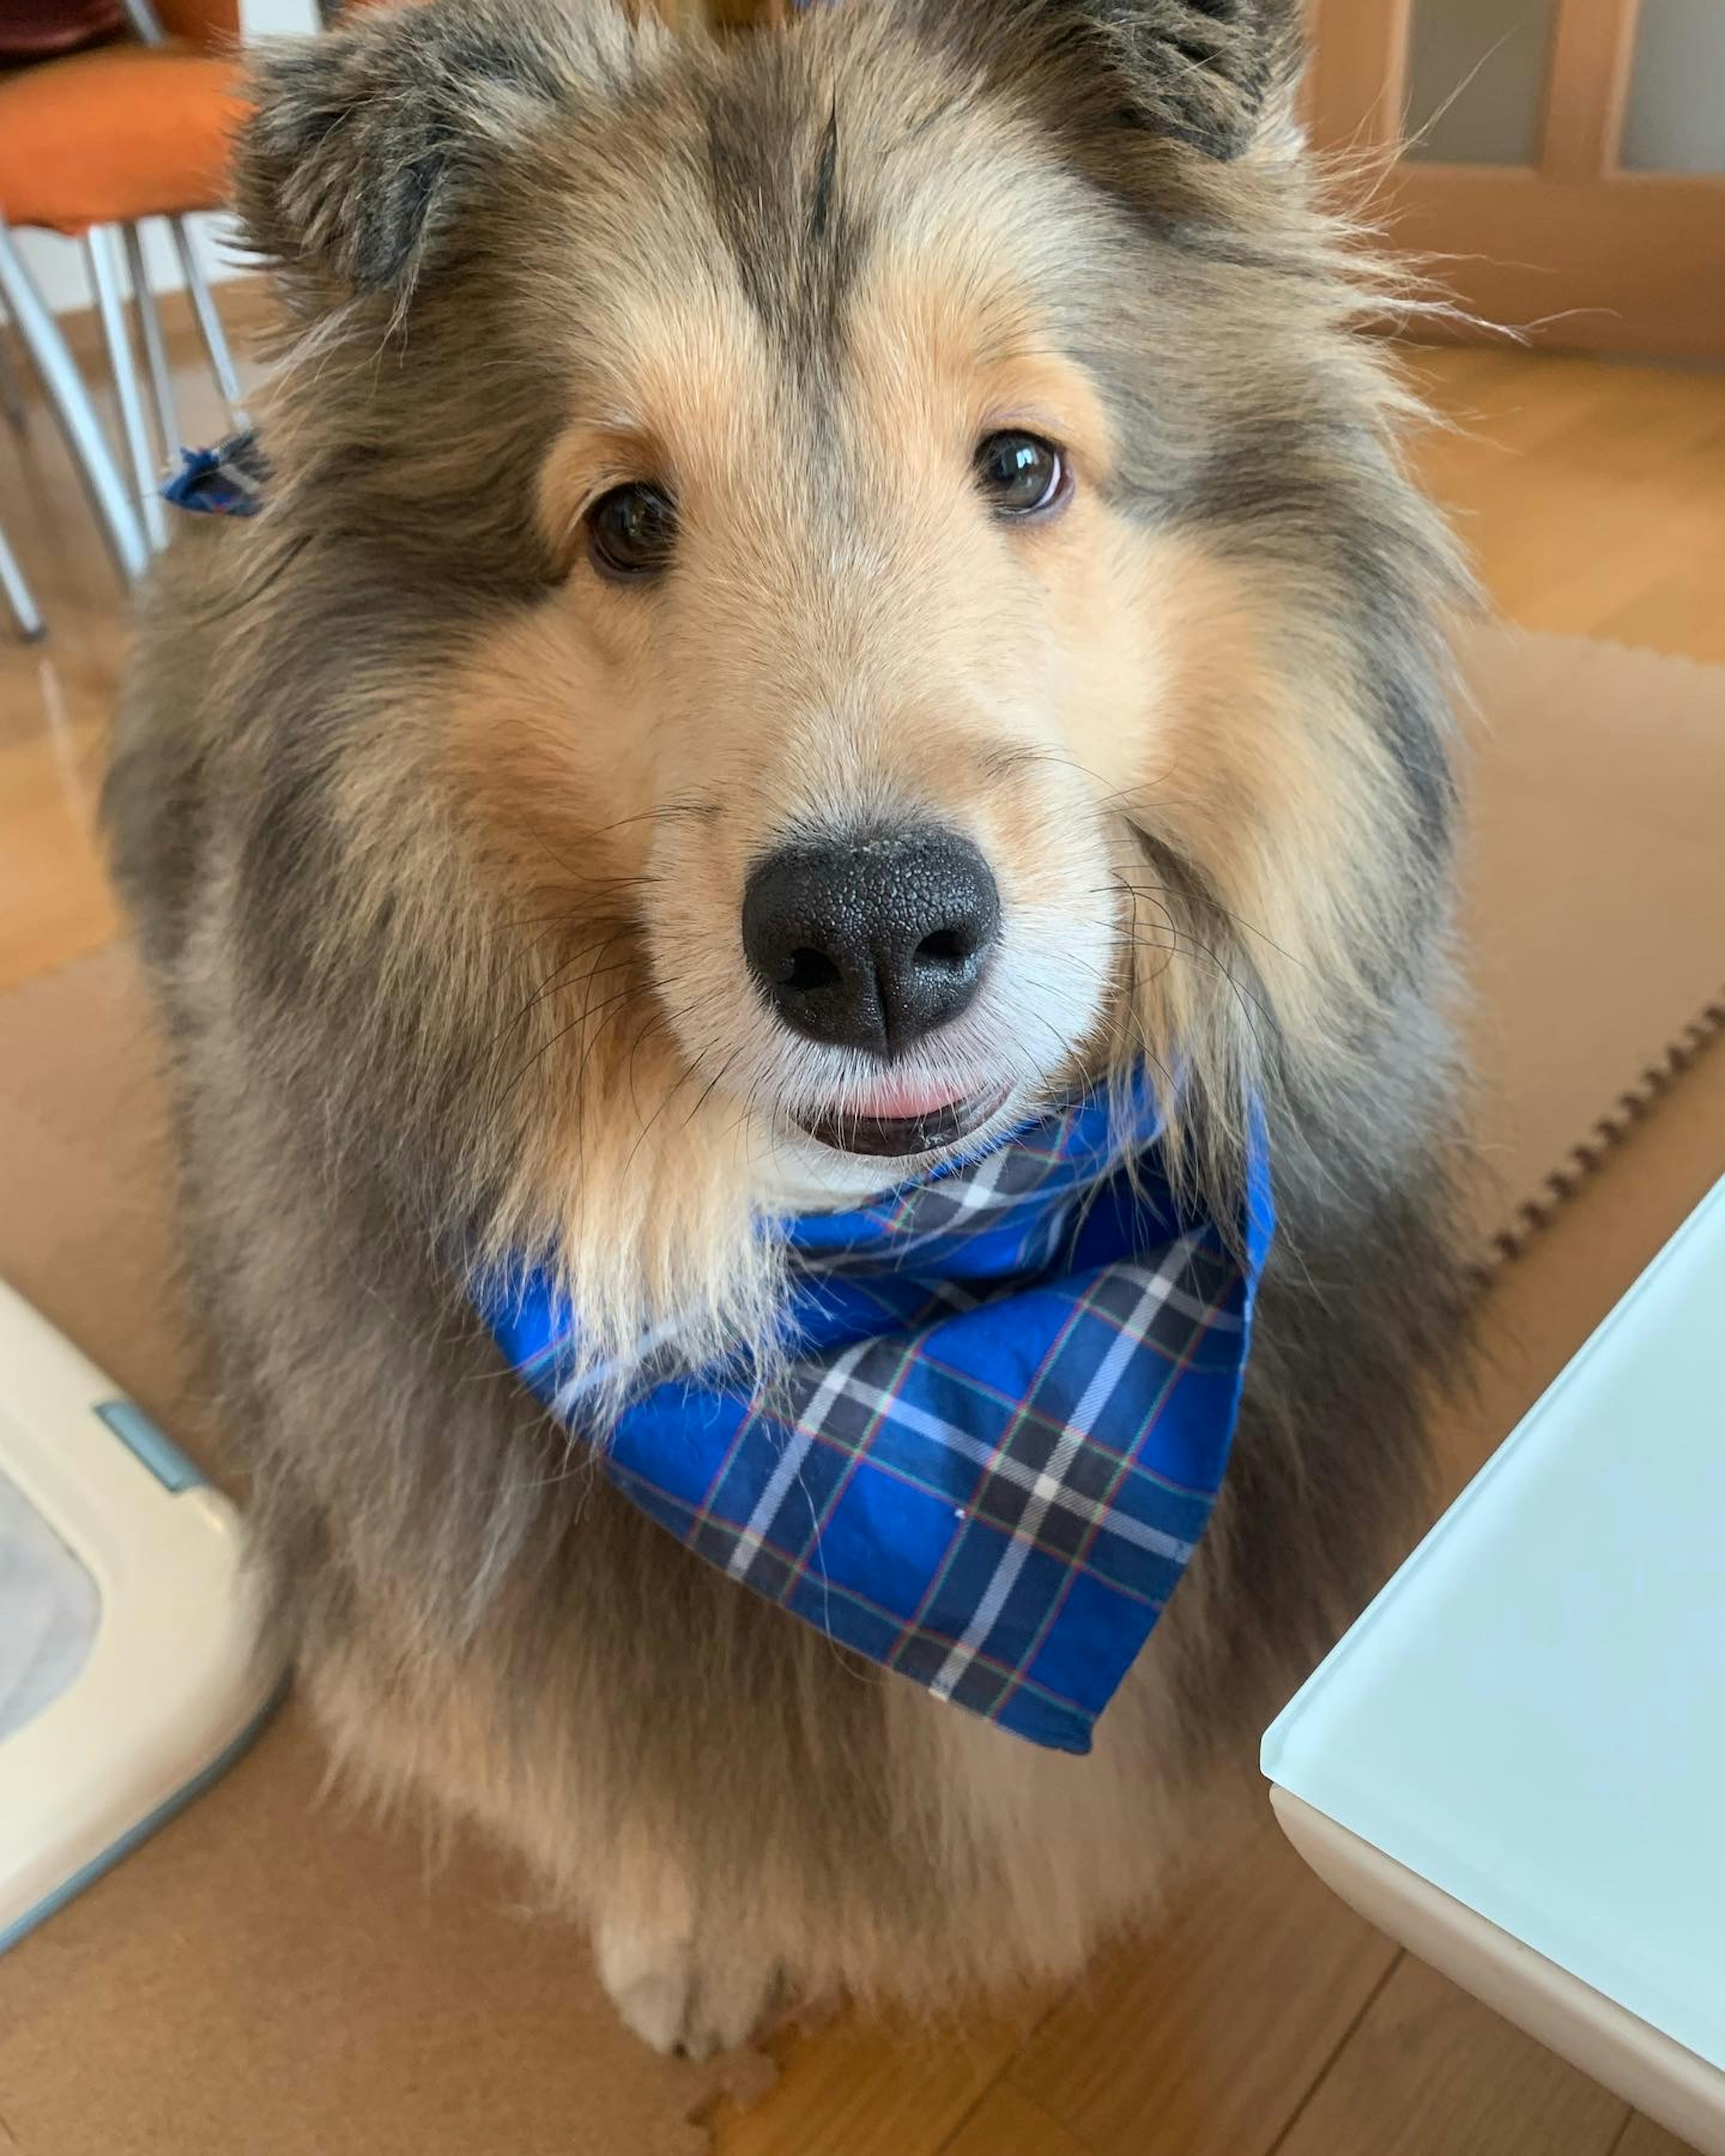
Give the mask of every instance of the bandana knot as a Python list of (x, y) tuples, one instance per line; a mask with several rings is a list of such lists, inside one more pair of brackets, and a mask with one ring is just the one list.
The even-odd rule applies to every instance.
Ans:
[(648, 1378), (602, 1433), (583, 1428), (577, 1320), (546, 1274), (526, 1265), (479, 1291), (480, 1305), (512, 1368), (633, 1502), (710, 1564), (860, 1655), (1034, 1743), (1083, 1753), (1095, 1722), (1148, 1637), (1202, 1536), (1219, 1486), (1240, 1405), (1257, 1282), (1273, 1229), (1263, 1131), (1255, 1123), (1240, 1216), (1224, 1228), (1178, 1195), (1164, 1168), (1154, 1096), (1142, 1080), (1124, 1103), (1099, 1090), (983, 1153), (847, 1212), (803, 1215), (780, 1224), (790, 1262), (783, 1364), (762, 1383), (737, 1367)]

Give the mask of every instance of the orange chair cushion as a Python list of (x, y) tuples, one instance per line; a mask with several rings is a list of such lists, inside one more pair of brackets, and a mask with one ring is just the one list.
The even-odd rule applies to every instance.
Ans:
[(244, 114), (238, 62), (175, 46), (146, 49), (128, 44), (50, 61), (0, 79), (0, 209), (13, 224), (44, 226), (75, 237), (95, 224), (217, 208), (227, 197), (231, 138)]
[(170, 39), (188, 41), (208, 49), (231, 48), (238, 44), (240, 28), (239, 0), (153, 0), (155, 15)]

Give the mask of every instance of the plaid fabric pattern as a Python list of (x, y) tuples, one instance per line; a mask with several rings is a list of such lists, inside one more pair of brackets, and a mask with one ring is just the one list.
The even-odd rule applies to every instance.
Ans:
[(1255, 1289), (1273, 1229), (1264, 1147), (1254, 1144), (1244, 1217), (1228, 1229), (1181, 1209), (1158, 1163), (1154, 1100), (1142, 1083), (1125, 1111), (1094, 1095), (982, 1156), (854, 1211), (782, 1223), (792, 1264), (785, 1366), (762, 1386), (745, 1368), (659, 1375), (600, 1433), (582, 1427), (583, 1387), (567, 1377), (573, 1319), (543, 1279), (529, 1273), (480, 1300), (504, 1353), (527, 1385), (596, 1455), (619, 1489), (699, 1556), (844, 1645), (1034, 1742), (1079, 1753), (1166, 1604), (1204, 1532), (1224, 1468), (1243, 1383)]
[(254, 516), (262, 507), (269, 468), (254, 434), (248, 433), (232, 438), (218, 448), (182, 451), (180, 469), (162, 485), (162, 497), (172, 506), (186, 511), (242, 516)]

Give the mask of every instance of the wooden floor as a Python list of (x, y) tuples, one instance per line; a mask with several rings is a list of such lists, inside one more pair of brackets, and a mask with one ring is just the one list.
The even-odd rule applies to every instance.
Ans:
[[(1672, 2156), (1678, 2145), (1370, 1930), (1306, 1871), (1268, 1826), (1244, 1847), (1230, 1847), (1151, 1938), (1112, 1955), (1071, 1994), (995, 2023), (976, 2019), (937, 2032), (873, 2030), (850, 2018), (784, 2045), (779, 2087), (757, 2108), (715, 2122), (722, 2156)], [(1455, 513), (1501, 610), (1527, 625), (1620, 639), (1725, 661), (1725, 378), (1492, 351), (1420, 355), (1414, 369), (1444, 424), (1421, 447), (1430, 485)], [(49, 429), (39, 420), (22, 445), (0, 424), (0, 511), (50, 619), (51, 640), (33, 650), (0, 636), (0, 989), (65, 962), (111, 935), (114, 914), (89, 837), (90, 795), (124, 642), (119, 597)], [(1513, 1268), (1500, 1298), (1504, 1348), (1475, 1415), (1447, 1433), (1449, 1481), (1458, 1484), (1542, 1387), (1648, 1255), (1613, 1219), (1622, 1191), (1604, 1178), (1579, 1204), (1613, 1262), (1563, 1275), (1562, 1259)], [(1637, 1177), (1667, 1180), (1673, 1223), (1697, 1176), (1657, 1126), (1638, 1139)], [(1725, 1087), (1716, 1069), (1694, 1081), (1712, 1091), (1714, 1131), (1725, 1132)]]

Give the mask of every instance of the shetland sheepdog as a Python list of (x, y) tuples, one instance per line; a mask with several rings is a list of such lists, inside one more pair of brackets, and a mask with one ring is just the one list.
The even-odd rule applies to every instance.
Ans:
[[(1320, 196), (1296, 120), (1296, 0), (839, 0), (755, 31), (680, 31), (623, 0), (432, 0), (265, 52), (237, 156), (239, 213), (281, 303), (276, 367), (259, 427), (268, 499), (250, 520), (189, 519), (146, 596), (105, 799), (112, 848), (163, 1025), (181, 1163), (187, 1291), (250, 1482), (275, 1613), (335, 1749), (372, 1787), (417, 1791), (511, 1845), (593, 1939), (607, 1987), (643, 2038), (695, 2053), (733, 2042), (793, 1992), (922, 2000), (1074, 1970), (1106, 1933), (1143, 1918), (1267, 1710), (1360, 1604), (1418, 1503), (1425, 1393), (1455, 1358), (1466, 1303), (1450, 1217), (1456, 1070), (1446, 1019), (1454, 796), (1444, 620), (1461, 581), (1447, 539), (1399, 458), (1409, 403), (1362, 324), (1374, 280)], [(701, 1563), (593, 1471), (644, 1341), (690, 1366), (770, 1334), (785, 1281), (764, 1217), (850, 1205), (1132, 1065), (1175, 1072), (1169, 1137), (1195, 1188), (1237, 1198), (1249, 1102), (1267, 1128), (1279, 1214), (1230, 1473), (1208, 1538), (1084, 1758), (1035, 1748), (855, 1659)], [(471, 1306), (475, 1261), (551, 1250), (592, 1358), (593, 1427), (572, 1439), (514, 1379)]]

